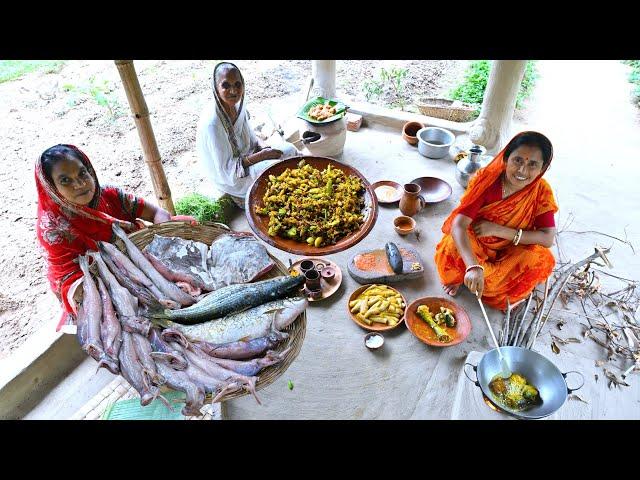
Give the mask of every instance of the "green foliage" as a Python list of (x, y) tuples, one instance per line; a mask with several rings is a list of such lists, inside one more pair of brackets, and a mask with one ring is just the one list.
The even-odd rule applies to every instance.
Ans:
[(60, 60), (34, 61), (28, 60), (0, 60), (0, 83), (17, 79), (26, 74), (36, 71), (40, 71), (46, 73), (58, 73), (65, 63), (65, 61)]
[(175, 204), (175, 210), (178, 215), (189, 215), (194, 217), (200, 222), (210, 221), (226, 223), (225, 209), (230, 205), (230, 199), (223, 197), (217, 200), (211, 199), (199, 193), (192, 193), (180, 199)]
[(380, 97), (384, 92), (386, 87), (391, 89), (395, 97), (393, 105), (398, 105), (403, 111), (406, 104), (406, 102), (403, 96), (404, 92), (404, 81), (408, 73), (408, 68), (393, 67), (387, 71), (384, 67), (380, 71), (380, 80), (375, 79), (365, 80), (362, 87), (368, 102), (374, 97)]
[(516, 99), (516, 108), (522, 108), (523, 103), (525, 99), (529, 97), (533, 90), (533, 88), (538, 77), (538, 74), (536, 70), (535, 61), (528, 61), (526, 65), (525, 70), (518, 93)]
[(633, 92), (636, 101), (640, 101), (640, 60), (626, 60), (622, 62), (631, 66), (632, 70), (628, 78), (629, 82), (635, 85)]
[[(491, 68), (491, 62), (487, 60), (473, 61), (467, 69), (465, 80), (450, 92), (450, 98), (454, 100), (459, 100), (463, 102), (480, 106), (482, 103), (488, 80)], [(531, 94), (538, 76), (535, 65), (535, 61), (528, 61), (526, 65), (521, 85), (516, 98), (516, 108), (521, 108), (525, 99)]]
[(466, 76), (463, 82), (450, 92), (450, 97), (454, 100), (459, 100), (466, 103), (475, 104), (481, 104), (487, 84), (491, 66), (489, 61), (485, 60), (481, 60), (472, 62), (467, 69)]
[(63, 85), (63, 91), (71, 93), (71, 97), (68, 102), (69, 106), (74, 106), (82, 102), (87, 98), (91, 98), (99, 105), (107, 108), (111, 117), (114, 119), (119, 111), (119, 102), (110, 96), (114, 89), (108, 80), (97, 81), (95, 75), (90, 77), (88, 83), (80, 85), (68, 84)]

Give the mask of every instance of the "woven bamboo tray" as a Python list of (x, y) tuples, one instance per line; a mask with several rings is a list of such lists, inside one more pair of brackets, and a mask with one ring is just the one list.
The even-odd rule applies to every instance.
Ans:
[(415, 102), (417, 107), (423, 115), (444, 119), (455, 122), (466, 122), (471, 120), (476, 109), (472, 106), (467, 104), (454, 105), (454, 101), (452, 100), (437, 98), (421, 98)]
[[(189, 240), (198, 241), (210, 245), (218, 237), (231, 231), (225, 224), (206, 222), (193, 226), (185, 222), (166, 222), (151, 226), (133, 233), (129, 237), (136, 246), (141, 249), (151, 242), (155, 234), (163, 236), (174, 236)], [(259, 379), (256, 385), (256, 390), (260, 390), (272, 383), (285, 372), (299, 353), (306, 333), (306, 312), (304, 312), (293, 322), (283, 330), (290, 335), (275, 349), (278, 353), (290, 347), (292, 348), (286, 355), (283, 361), (275, 365), (267, 367), (258, 374)], [(260, 279), (265, 279), (288, 275), (288, 271), (284, 264), (269, 253), (276, 266)], [(220, 401), (228, 400), (250, 394), (244, 390), (230, 393), (222, 397)], [(123, 243), (119, 239), (113, 243), (123, 251), (126, 251)], [(208, 399), (212, 398), (208, 394)]]

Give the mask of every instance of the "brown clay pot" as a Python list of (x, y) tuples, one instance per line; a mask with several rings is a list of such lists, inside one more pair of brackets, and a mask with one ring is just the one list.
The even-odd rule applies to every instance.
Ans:
[(403, 236), (408, 234), (414, 231), (416, 225), (416, 221), (412, 218), (407, 216), (399, 216), (394, 219), (394, 225), (395, 229), (398, 234)]
[(418, 213), (425, 206), (425, 201), (423, 197), (419, 195), (421, 190), (420, 186), (414, 183), (404, 184), (404, 193), (400, 200), (399, 207), (402, 214), (411, 217)]
[(409, 144), (413, 145), (417, 145), (418, 141), (416, 134), (420, 129), (425, 128), (423, 124), (419, 122), (412, 121), (406, 123), (403, 128), (402, 132), (402, 136)]

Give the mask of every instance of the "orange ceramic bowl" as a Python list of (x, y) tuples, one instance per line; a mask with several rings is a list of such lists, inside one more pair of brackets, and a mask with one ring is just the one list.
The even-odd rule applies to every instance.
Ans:
[(418, 139), (416, 135), (420, 129), (424, 128), (423, 124), (419, 122), (412, 121), (406, 123), (403, 128), (402, 136), (409, 144), (413, 145), (417, 145)]
[[(416, 300), (408, 305), (405, 311), (405, 322), (411, 333), (424, 343), (436, 347), (447, 347), (459, 344), (464, 341), (471, 331), (471, 324), (470, 319), (466, 311), (458, 304), (448, 299), (439, 297), (424, 297)], [(454, 337), (451, 342), (445, 343), (439, 342), (434, 331), (417, 313), (417, 308), (422, 305), (427, 306), (433, 315), (440, 312), (440, 306), (451, 309), (457, 322), (456, 326), (452, 328), (445, 327), (446, 331)]]

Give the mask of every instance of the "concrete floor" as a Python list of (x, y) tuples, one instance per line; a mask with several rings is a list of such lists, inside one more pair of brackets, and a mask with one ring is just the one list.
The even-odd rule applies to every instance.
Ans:
[[(299, 356), (282, 376), (261, 392), (262, 407), (249, 396), (226, 402), (226, 417), (234, 419), (393, 419), (451, 418), (456, 384), (465, 358), (473, 350), (482, 352), (492, 348), (477, 304), (469, 292), (462, 288), (456, 300), (471, 314), (473, 329), (466, 342), (450, 348), (436, 349), (421, 343), (403, 326), (385, 334), (386, 344), (380, 352), (372, 353), (363, 346), (364, 331), (354, 324), (347, 315), (345, 305), (349, 294), (359, 286), (348, 274), (346, 267), (352, 256), (361, 250), (381, 247), (391, 239), (399, 245), (412, 244), (421, 254), (427, 272), (421, 280), (396, 284), (410, 302), (421, 296), (442, 295), (433, 260), (434, 247), (441, 237), (440, 227), (463, 193), (454, 176), (454, 165), (451, 161), (426, 159), (402, 139), (398, 130), (373, 124), (356, 132), (348, 132), (345, 150), (340, 160), (359, 169), (371, 183), (388, 178), (403, 184), (419, 176), (436, 176), (446, 180), (453, 186), (453, 195), (446, 201), (427, 207), (415, 217), (421, 232), (420, 242), (413, 236), (401, 238), (393, 230), (392, 219), (400, 213), (397, 207), (380, 207), (378, 221), (369, 236), (349, 250), (328, 256), (343, 269), (344, 279), (340, 289), (332, 298), (311, 305), (307, 311), (307, 334)], [(625, 226), (628, 240), (640, 248), (640, 196), (637, 186), (640, 175), (640, 137), (637, 111), (629, 101), (624, 65), (614, 62), (539, 62), (540, 79), (528, 113), (528, 125), (514, 125), (513, 133), (525, 129), (537, 129), (549, 136), (554, 144), (556, 158), (546, 176), (554, 189), (560, 209), (556, 222), (561, 226), (572, 213), (575, 219), (569, 230), (593, 230), (624, 238)], [(594, 383), (594, 375), (599, 373), (600, 381), (581, 418), (640, 418), (640, 375), (632, 373), (624, 390), (610, 390), (605, 387), (603, 370), (595, 367), (595, 360), (606, 358), (603, 350), (590, 340), (582, 343), (563, 346), (559, 358), (578, 356), (587, 382)], [(592, 253), (594, 244), (614, 245), (610, 257), (617, 275), (638, 279), (640, 259), (625, 245), (602, 236), (564, 232), (559, 237), (561, 259), (576, 261)], [(568, 323), (559, 336), (580, 336), (578, 317), (567, 316)], [(535, 348), (553, 361), (548, 330)], [(234, 230), (249, 230), (246, 219), (241, 214), (229, 223)], [(268, 247), (270, 252), (287, 264), (300, 258)], [(503, 317), (499, 312), (487, 309), (493, 325), (499, 326)], [(42, 407), (31, 418), (51, 418), (52, 409)], [(48, 405), (57, 395), (54, 391), (41, 404)], [(88, 376), (91, 370), (85, 365), (81, 370)], [(58, 409), (56, 418), (65, 418), (62, 410)], [(289, 380), (295, 385), (292, 391), (286, 386)], [(110, 375), (103, 375), (102, 382), (108, 383)]]
[[(339, 292), (333, 297), (308, 309), (307, 335), (299, 356), (280, 379), (260, 393), (264, 406), (258, 406), (252, 398), (245, 397), (227, 402), (227, 417), (237, 419), (360, 419), (450, 418), (453, 388), (467, 353), (473, 350), (485, 351), (491, 348), (478, 305), (464, 288), (457, 300), (471, 315), (474, 328), (465, 343), (440, 350), (423, 345), (404, 328), (399, 328), (386, 335), (386, 343), (381, 352), (371, 353), (363, 345), (364, 332), (351, 321), (345, 311), (345, 301), (358, 284), (347, 274)], [(640, 191), (637, 186), (640, 175), (640, 133), (637, 110), (629, 101), (630, 84), (626, 80), (626, 67), (618, 62), (572, 62), (544, 61), (539, 63), (540, 78), (535, 97), (530, 102), (528, 125), (514, 125), (513, 132), (538, 128), (554, 142), (555, 158), (547, 175), (560, 206), (557, 222), (561, 226), (572, 213), (575, 219), (570, 229), (578, 231), (594, 230), (625, 238), (640, 248)], [(391, 239), (400, 244), (411, 243), (422, 255), (427, 268), (423, 280), (398, 284), (409, 302), (421, 296), (440, 295), (441, 291), (433, 261), (433, 251), (441, 236), (440, 228), (447, 215), (456, 205), (463, 190), (455, 181), (453, 164), (443, 160), (426, 159), (402, 140), (398, 132), (391, 129), (364, 128), (357, 132), (349, 132), (342, 161), (359, 169), (372, 182), (388, 178), (403, 183), (419, 176), (437, 176), (450, 182), (454, 193), (449, 200), (423, 210), (416, 218), (422, 234), (420, 243), (413, 236), (402, 240), (393, 230), (392, 220), (400, 212), (395, 208), (381, 207), (376, 225), (367, 238), (351, 249), (329, 257), (345, 270), (349, 259), (361, 249), (378, 248)], [(629, 378), (630, 388), (612, 390), (606, 389), (602, 369), (595, 367), (595, 361), (607, 357), (602, 349), (591, 341), (563, 346), (562, 350), (594, 361), (585, 363), (583, 374), (590, 385), (596, 382), (594, 375), (599, 374), (598, 399), (588, 399), (586, 418), (640, 418), (640, 376), (636, 373)], [(578, 260), (592, 253), (594, 244), (614, 245), (609, 257), (617, 275), (638, 279), (640, 259), (629, 247), (602, 236), (566, 232), (559, 237), (562, 260)], [(567, 315), (568, 324), (558, 336), (580, 336), (578, 317)], [(553, 361), (548, 331), (539, 340), (536, 349)], [(248, 229), (246, 220), (241, 216), (230, 224), (236, 230)], [(500, 325), (502, 315), (489, 309), (489, 315), (494, 326)], [(283, 261), (300, 258), (269, 249)], [(296, 385), (291, 391), (286, 387), (289, 379)]]

